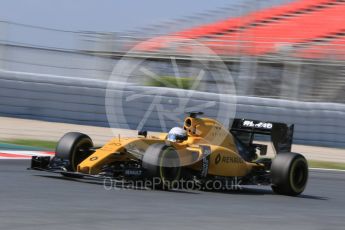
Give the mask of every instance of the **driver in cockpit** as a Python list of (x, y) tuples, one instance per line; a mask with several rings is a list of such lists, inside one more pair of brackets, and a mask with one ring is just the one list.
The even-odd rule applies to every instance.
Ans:
[(168, 140), (172, 142), (182, 142), (188, 139), (187, 131), (179, 127), (175, 127), (171, 129), (168, 134), (167, 139)]

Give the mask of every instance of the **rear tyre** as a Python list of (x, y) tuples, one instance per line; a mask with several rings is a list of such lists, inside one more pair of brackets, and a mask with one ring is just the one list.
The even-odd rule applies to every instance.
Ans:
[(306, 186), (308, 178), (308, 165), (305, 157), (300, 154), (296, 153), (279, 153), (273, 161), (271, 167), (272, 187), (271, 185), (273, 191), (278, 194), (294, 196), (301, 194), (304, 190)]
[(65, 160), (68, 160), (68, 164), (66, 168), (69, 171), (73, 171), (73, 172), (77, 170), (77, 165), (81, 163), (86, 158), (91, 155), (91, 152), (88, 150), (93, 147), (93, 143), (90, 137), (84, 134), (76, 132), (69, 132), (64, 135), (59, 141), (56, 148), (56, 152), (55, 156), (58, 158)]
[(143, 157), (142, 166), (145, 170), (145, 177), (153, 182), (153, 188), (164, 189), (171, 189), (175, 186), (174, 183), (178, 183), (181, 174), (181, 170), (179, 156), (175, 148), (171, 146), (168, 146), (162, 143), (156, 143), (149, 146), (145, 153)]

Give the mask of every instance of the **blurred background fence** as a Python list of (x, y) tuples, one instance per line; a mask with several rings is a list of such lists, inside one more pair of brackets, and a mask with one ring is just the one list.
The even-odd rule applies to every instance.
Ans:
[[(344, 127), (345, 107), (345, 25), (342, 15), (345, 9), (345, 1), (335, 0), (304, 1), (281, 1), (277, 7), (257, 8), (253, 11), (240, 14), (214, 24), (197, 19), (198, 24), (193, 25), (191, 29), (178, 27), (177, 21), (173, 31), (165, 31), (157, 29), (120, 33), (58, 30), (9, 22), (0, 22), (0, 115), (62, 122), (104, 126), (108, 125), (105, 109), (105, 87), (114, 67), (130, 49), (132, 57), (139, 60), (144, 59), (151, 70), (159, 76), (171, 76), (174, 72), (173, 66), (166, 65), (172, 55), (177, 57), (182, 77), (192, 77), (188, 64), (191, 59), (188, 42), (170, 44), (169, 38), (182, 37), (197, 41), (200, 45), (210, 47), (214, 54), (199, 54), (211, 67), (215, 56), (221, 57), (230, 72), (236, 88), (237, 98), (237, 117), (286, 122), (296, 124), (295, 142), (306, 144), (345, 147), (345, 131)], [(147, 105), (139, 100), (138, 108), (124, 109), (128, 116), (135, 114), (128, 122), (132, 129), (139, 121), (140, 115)], [(145, 85), (144, 76), (138, 73), (125, 80), (127, 84), (135, 83), (141, 87), (134, 88), (140, 93), (152, 89)], [(161, 129), (153, 114), (145, 127), (157, 131)], [(215, 82), (211, 80), (205, 83), (209, 87), (198, 90), (214, 93), (211, 86)], [(39, 33), (41, 36), (22, 39), (28, 34)], [(174, 98), (172, 94), (166, 94), (166, 98)], [(212, 111), (205, 115), (215, 116)], [(230, 11), (221, 11), (225, 14)]]

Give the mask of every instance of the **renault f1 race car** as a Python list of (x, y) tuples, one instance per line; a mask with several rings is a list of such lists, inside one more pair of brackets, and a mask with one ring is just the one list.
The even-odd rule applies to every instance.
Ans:
[[(303, 192), (306, 186), (308, 178), (308, 167), (306, 159), (300, 154), (291, 152), (293, 132), (293, 126), (281, 123), (266, 122), (243, 119), (234, 119), (232, 126), (228, 129), (214, 119), (199, 117), (203, 113), (197, 112), (188, 114), (182, 127), (175, 127), (168, 133), (164, 133), (156, 136), (148, 135), (147, 131), (139, 131), (137, 137), (115, 137), (103, 146), (98, 148), (94, 147), (91, 138), (83, 133), (72, 132), (65, 134), (58, 143), (55, 156), (51, 158), (34, 156), (31, 161), (31, 169), (59, 173), (67, 177), (100, 179), (111, 178), (117, 181), (135, 181), (150, 180), (158, 177), (158, 187), (162, 189), (170, 189), (173, 181), (194, 181), (199, 184), (205, 186), (207, 182), (217, 180), (223, 183), (231, 183), (235, 180), (242, 185), (270, 185), (275, 193), (286, 195), (297, 195)], [(257, 135), (270, 138), (277, 156), (273, 159), (265, 157), (267, 150), (267, 145), (253, 143)]]

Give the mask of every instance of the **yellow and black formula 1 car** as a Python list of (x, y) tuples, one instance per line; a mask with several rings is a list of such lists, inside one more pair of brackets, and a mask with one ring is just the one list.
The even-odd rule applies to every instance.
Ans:
[[(168, 133), (161, 134), (156, 136), (148, 135), (147, 131), (139, 131), (137, 137), (116, 137), (112, 139), (102, 147), (96, 148), (89, 136), (81, 133), (73, 132), (65, 134), (60, 140), (57, 146), (55, 157), (33, 157), (31, 163), (31, 169), (60, 173), (66, 176), (81, 178), (112, 178), (119, 181), (147, 180), (158, 177), (160, 188), (168, 188), (175, 181), (185, 181), (192, 180), (203, 185), (210, 181), (217, 180), (228, 184), (236, 179), (243, 185), (270, 185), (275, 193), (287, 195), (297, 195), (303, 192), (306, 186), (308, 177), (308, 167), (306, 159), (300, 154), (291, 152), (293, 125), (289, 126), (282, 123), (263, 122), (244, 119), (234, 119), (232, 126), (229, 130), (214, 119), (200, 117), (201, 113), (190, 113), (185, 119), (182, 127), (175, 127)], [(274, 159), (259, 157), (257, 155), (266, 155), (267, 145), (254, 143), (257, 135), (270, 136), (276, 155)]]

